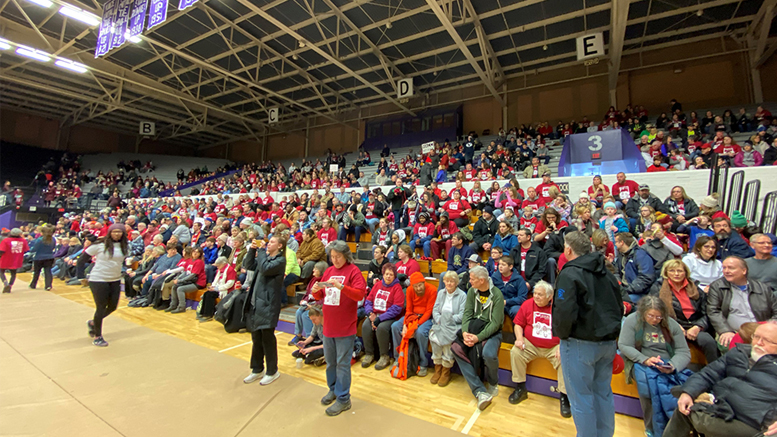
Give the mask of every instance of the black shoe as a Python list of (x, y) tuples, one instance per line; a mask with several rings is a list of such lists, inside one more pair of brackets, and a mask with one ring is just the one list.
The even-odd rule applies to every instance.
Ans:
[(31, 283), (29, 286), (30, 289), (36, 289), (36, 285)]
[(511, 404), (515, 405), (520, 403), (528, 398), (528, 392), (525, 387), (525, 385), (519, 385), (509, 397), (508, 399)]
[(560, 393), (560, 413), (562, 417), (567, 418), (571, 417), (572, 416), (570, 403), (567, 395), (566, 394)]
[(9, 285), (4, 285), (2, 293), (11, 293), (11, 286)]
[(337, 398), (333, 391), (330, 390), (320, 401), (322, 405), (329, 405), (333, 403)]

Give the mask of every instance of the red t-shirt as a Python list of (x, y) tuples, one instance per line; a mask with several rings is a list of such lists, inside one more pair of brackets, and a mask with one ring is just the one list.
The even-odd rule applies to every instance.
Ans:
[(3, 252), (0, 258), (0, 269), (17, 269), (21, 267), (23, 263), (23, 257), (25, 253), (29, 251), (29, 246), (25, 238), (18, 237), (7, 237), (0, 242), (0, 252)]
[(454, 200), (450, 200), (445, 203), (443, 207), (449, 215), (450, 219), (455, 219), (465, 217), (462, 213), (464, 211), (471, 208), (469, 204), (463, 200), (456, 201)]
[(639, 185), (635, 181), (631, 180), (626, 180), (623, 185), (617, 182), (611, 186), (611, 191), (612, 195), (616, 198), (621, 200), (624, 204), (627, 201), (637, 193), (639, 189)]
[(357, 316), (358, 302), (366, 297), (366, 283), (359, 268), (353, 264), (347, 264), (339, 269), (334, 266), (329, 267), (322, 276), (322, 281), (336, 280), (344, 285), (342, 290), (332, 287), (326, 287), (312, 294), (313, 298), (317, 300), (323, 300), (323, 311), (326, 322), (323, 329), (325, 337), (334, 338), (356, 335), (357, 329)]
[(201, 259), (197, 259), (195, 260), (191, 260), (185, 268), (187, 273), (197, 275), (196, 285), (199, 287), (205, 287), (207, 279), (204, 267), (204, 261)]
[(397, 262), (396, 267), (398, 275), (403, 274), (409, 277), (412, 273), (416, 272), (420, 272), (420, 267), (417, 261), (411, 258), (405, 264), (401, 261)]
[(550, 304), (544, 307), (538, 307), (533, 299), (527, 299), (521, 306), (513, 321), (517, 325), (522, 327), (524, 337), (532, 343), (536, 348), (553, 348), (559, 344), (560, 338), (552, 336), (552, 316)]
[(554, 182), (551, 182), (547, 184), (543, 183), (538, 185), (536, 189), (537, 194), (542, 201), (546, 204), (554, 199), (549, 197), (549, 190), (551, 187), (555, 187), (560, 190)]
[(332, 242), (336, 240), (336, 231), (331, 226), (328, 230), (322, 229), (318, 231), (317, 236), (322, 242), (325, 246)]

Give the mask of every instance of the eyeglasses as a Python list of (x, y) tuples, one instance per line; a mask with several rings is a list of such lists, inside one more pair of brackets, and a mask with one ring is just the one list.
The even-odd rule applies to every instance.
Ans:
[(663, 316), (655, 316), (650, 314), (646, 314), (644, 318), (649, 319), (659, 321), (663, 320)]
[(754, 344), (760, 341), (762, 341), (764, 344), (773, 346), (777, 346), (777, 342), (769, 340), (764, 337), (757, 335), (754, 334), (752, 337), (752, 343)]

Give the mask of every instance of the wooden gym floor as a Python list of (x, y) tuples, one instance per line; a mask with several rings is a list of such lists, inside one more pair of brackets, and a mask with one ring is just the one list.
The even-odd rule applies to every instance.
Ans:
[[(485, 412), (479, 412), (465, 380), (458, 374), (445, 389), (430, 385), (428, 377), (399, 381), (391, 378), (386, 370), (362, 369), (358, 363), (352, 367), (353, 409), (336, 418), (326, 417), (318, 401), (326, 392), (324, 367), (307, 366), (297, 370), (291, 354), (294, 348), (286, 345), (292, 335), (277, 331), (281, 378), (270, 386), (244, 385), (241, 380), (249, 373), (250, 334), (227, 334), (218, 322), (197, 323), (192, 310), (182, 314), (171, 314), (147, 308), (127, 308), (127, 300), (122, 297), (118, 310), (105, 321), (103, 333), (110, 346), (105, 349), (93, 347), (86, 334), (85, 321), (91, 318), (92, 298), (88, 288), (67, 285), (55, 279), (53, 291), (27, 289), (30, 274), (19, 274), (13, 293), (0, 295), (0, 435), (118, 435), (171, 436), (205, 432), (217, 436), (248, 435), (252, 430), (277, 435), (395, 435), (409, 429), (423, 434), (445, 435), (454, 432), (478, 436), (524, 436), (575, 435), (574, 422), (558, 415), (558, 400), (533, 393), (517, 407), (508, 403), (511, 387), (500, 386), (499, 395)], [(616, 414), (616, 436), (644, 436), (641, 419)]]

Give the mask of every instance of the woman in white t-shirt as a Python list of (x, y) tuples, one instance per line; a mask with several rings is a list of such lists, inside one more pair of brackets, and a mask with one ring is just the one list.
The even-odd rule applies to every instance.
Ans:
[(102, 325), (103, 319), (116, 310), (120, 296), (120, 285), (122, 278), (122, 264), (129, 253), (127, 232), (124, 224), (115, 224), (110, 226), (108, 233), (102, 243), (94, 243), (84, 251), (91, 256), (94, 264), (89, 277), (89, 282), (96, 308), (93, 320), (88, 321), (89, 334), (93, 339), (93, 345), (107, 348), (108, 344), (102, 337)]

